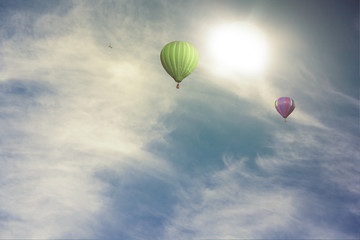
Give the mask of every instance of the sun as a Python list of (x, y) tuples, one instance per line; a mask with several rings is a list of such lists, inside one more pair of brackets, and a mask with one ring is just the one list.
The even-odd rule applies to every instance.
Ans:
[(225, 74), (229, 74), (238, 73), (246, 75), (255, 75), (261, 73), (265, 68), (268, 62), (269, 54), (269, 50), (266, 38), (263, 32), (253, 25), (243, 22), (216, 27), (210, 32), (209, 43), (210, 54), (214, 63), (214, 72)]

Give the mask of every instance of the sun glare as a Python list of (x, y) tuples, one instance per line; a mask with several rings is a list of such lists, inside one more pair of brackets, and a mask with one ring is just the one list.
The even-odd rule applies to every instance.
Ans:
[(268, 59), (269, 51), (265, 36), (259, 29), (252, 25), (247, 23), (237, 23), (218, 27), (212, 30), (210, 34), (210, 43), (209, 41), (210, 52), (214, 62), (214, 66), (213, 70), (218, 73), (226, 74), (239, 73), (246, 75), (255, 75), (261, 73), (266, 67)]

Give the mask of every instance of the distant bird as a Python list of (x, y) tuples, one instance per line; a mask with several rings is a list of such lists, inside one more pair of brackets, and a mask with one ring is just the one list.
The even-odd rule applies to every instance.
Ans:
[(110, 42), (108, 47), (111, 48), (112, 48), (111, 44)]

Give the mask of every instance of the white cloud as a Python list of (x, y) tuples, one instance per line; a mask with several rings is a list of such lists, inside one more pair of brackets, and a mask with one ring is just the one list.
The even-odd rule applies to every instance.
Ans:
[[(351, 129), (357, 129), (353, 115), (337, 115), (339, 107), (345, 113), (351, 113), (358, 105), (358, 101), (335, 90), (321, 70), (311, 70), (300, 65), (297, 70), (283, 71), (293, 75), (291, 81), (280, 76), (266, 79), (265, 77), (244, 82), (234, 79), (226, 79), (216, 84), (237, 95), (240, 100), (249, 101), (251, 106), (257, 106), (245, 111), (272, 127), (270, 132), (271, 140), (267, 147), (272, 150), (267, 154), (260, 154), (254, 159), (238, 159), (226, 156), (223, 158), (225, 169), (211, 174), (207, 177), (189, 179), (189, 185), (193, 185), (180, 196), (181, 201), (176, 208), (174, 219), (167, 226), (165, 239), (227, 239), (258, 238), (312, 239), (317, 238), (328, 239), (356, 239), (356, 234), (346, 231), (351, 223), (337, 220), (343, 216), (345, 220), (358, 217), (360, 212), (354, 210), (356, 203), (352, 199), (357, 199), (360, 195), (358, 180), (360, 153), (358, 148), (359, 138)], [(275, 98), (280, 95), (282, 90), (288, 92), (290, 96), (296, 96), (296, 109), (285, 125), (279, 118), (280, 124), (274, 124), (271, 115), (277, 115), (273, 105)], [(282, 84), (286, 88), (279, 88)]]
[[(186, 33), (175, 28), (171, 30), (164, 29), (179, 20), (175, 17), (163, 22), (153, 19), (149, 25), (149, 7), (142, 7), (147, 1), (140, 2), (138, 6), (124, 2), (114, 3), (101, 2), (75, 2), (68, 12), (56, 11), (52, 14), (37, 15), (15, 14), (1, 31), (0, 83), (9, 88), (15, 80), (32, 96), (26, 97), (9, 93), (4, 94), (8, 99), (0, 105), (2, 116), (0, 120), (1, 137), (0, 196), (0, 217), (3, 222), (0, 228), (0, 238), (90, 238), (98, 235), (97, 229), (102, 221), (110, 221), (112, 200), (107, 192), (111, 185), (94, 176), (99, 172), (111, 172), (126, 182), (131, 181), (134, 172), (172, 183), (179, 176), (167, 162), (146, 151), (147, 144), (156, 141), (167, 144), (163, 138), (170, 130), (158, 120), (170, 112), (181, 98), (173, 92), (174, 84), (161, 67), (158, 54), (163, 44), (179, 37), (183, 40), (193, 40), (199, 46), (200, 32), (191, 37), (192, 31), (186, 28)], [(307, 179), (297, 179), (285, 174), (288, 168), (303, 168), (314, 163), (321, 172), (324, 182), (329, 182), (357, 197), (359, 193), (357, 181), (359, 151), (357, 147), (358, 137), (335, 128), (333, 122), (353, 124), (352, 120), (345, 119), (335, 116), (327, 122), (327, 111), (317, 111), (336, 95), (344, 105), (358, 106), (358, 101), (333, 89), (322, 72), (303, 66), (300, 59), (281, 71), (279, 67), (287, 62), (279, 54), (274, 70), (260, 78), (242, 82), (237, 75), (232, 79), (220, 79), (206, 74), (206, 55), (200, 55), (201, 63), (191, 77), (212, 82), (245, 100), (252, 100), (252, 104), (259, 108), (247, 109), (245, 113), (261, 119), (273, 129), (271, 148), (274, 155), (259, 155), (256, 159), (224, 157), (224, 170), (184, 180), (192, 188), (182, 189), (175, 183), (179, 201), (175, 209), (174, 218), (168, 220), (164, 239), (203, 238), (254, 238), (274, 236), (285, 232), (288, 237), (352, 238), (329, 224), (317, 225), (307, 214), (313, 210), (305, 205), (314, 199), (313, 206), (321, 206), (321, 197), (310, 195), (303, 189), (314, 183)], [(278, 116), (273, 106), (275, 99), (282, 95), (296, 96), (297, 106), (288, 125), (277, 125), (271, 118)], [(355, 204), (344, 203), (346, 210), (358, 216)], [(176, 6), (169, 11), (164, 11), (165, 17), (180, 14)], [(126, 223), (126, 212), (119, 214), (116, 224)], [(284, 184), (287, 179), (302, 186), (300, 190)], [(261, 174), (246, 166), (248, 162), (255, 164)], [(11, 37), (5, 32), (10, 28), (17, 29)], [(34, 83), (38, 84), (40, 93), (29, 86)], [(158, 7), (176, 4), (163, 1)], [(111, 41), (113, 49), (107, 47)], [(205, 52), (200, 45), (199, 52)]]
[(191, 186), (180, 195), (181, 202), (177, 205), (174, 218), (167, 226), (165, 239), (229, 239), (258, 238), (312, 239), (316, 238), (331, 239), (353, 239), (357, 237), (342, 228), (348, 223), (339, 221), (343, 215), (351, 214), (359, 216), (353, 201), (342, 195), (351, 195), (354, 199), (360, 196), (357, 172), (360, 153), (357, 145), (359, 141), (358, 137), (342, 133), (336, 130), (310, 129), (300, 126), (297, 130), (287, 133), (274, 134), (274, 141), (272, 145), (273, 154), (264, 156), (260, 154), (254, 159), (245, 158), (239, 159), (226, 155), (222, 158), (226, 169), (209, 174), (207, 178), (193, 178), (188, 180)]
[(167, 229), (167, 234), (163, 239), (182, 239), (186, 238), (199, 239), (219, 239), (260, 238), (265, 237), (264, 233), (268, 230), (285, 228), (294, 221), (293, 216), (294, 209), (291, 191), (271, 186), (269, 181), (265, 178), (251, 174), (244, 167), (244, 163), (249, 159), (235, 160), (229, 160), (228, 157), (223, 157), (226, 164), (226, 169), (216, 173), (210, 177), (211, 186), (207, 186), (193, 180), (194, 187), (192, 191), (185, 194), (182, 204), (177, 207), (174, 220), (170, 224)]
[[(62, 16), (48, 14), (36, 16), (31, 33), (24, 31), (23, 25), (28, 19), (27, 15), (14, 15), (12, 19), (18, 18), (15, 36), (2, 41), (2, 70), (0, 81), (8, 88), (12, 88), (14, 82), (20, 83), (26, 92), (33, 94), (31, 98), (8, 94), (8, 105), (2, 106), (1, 111), (8, 114), (0, 123), (3, 130), (2, 138), (4, 142), (0, 151), (2, 157), (0, 175), (1, 195), (0, 206), (1, 218), (5, 219), (0, 228), (1, 238), (94, 238), (99, 223), (97, 217), (108, 211), (112, 200), (105, 195), (109, 187), (106, 183), (95, 177), (96, 173), (104, 169), (111, 169), (124, 177), (127, 169), (131, 168), (157, 178), (163, 178), (173, 171), (171, 167), (165, 162), (145, 150), (146, 145), (153, 140), (160, 141), (167, 130), (158, 120), (162, 115), (172, 111), (175, 101), (168, 89), (172, 83), (163, 72), (158, 57), (158, 46), (154, 46), (156, 26), (138, 24), (136, 19), (125, 18), (127, 24), (118, 29), (114, 27), (110, 38), (122, 39), (113, 43), (113, 49), (107, 48), (109, 40), (105, 35), (103, 44), (99, 45), (96, 30), (101, 24), (95, 25), (89, 20), (95, 12), (80, 3)], [(35, 94), (30, 86), (35, 82), (42, 87), (45, 94)], [(129, 46), (133, 47), (138, 42), (135, 56), (128, 51), (121, 52), (119, 48)], [(126, 36), (131, 29), (138, 29), (131, 38)], [(136, 6), (127, 6), (128, 10), (135, 10)], [(101, 9), (96, 9), (95, 13), (101, 13)], [(107, 16), (99, 16), (99, 21)]]

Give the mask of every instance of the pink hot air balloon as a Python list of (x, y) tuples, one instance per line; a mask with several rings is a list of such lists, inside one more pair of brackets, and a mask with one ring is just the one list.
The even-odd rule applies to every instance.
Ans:
[(286, 118), (292, 113), (295, 108), (295, 104), (293, 99), (289, 97), (279, 97), (275, 102), (275, 107), (276, 109), (284, 119), (284, 122), (286, 122)]

